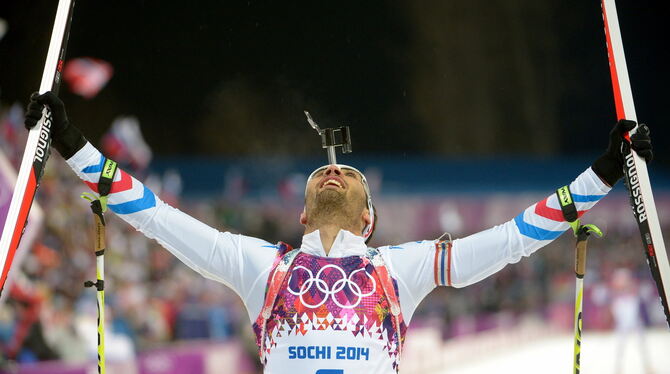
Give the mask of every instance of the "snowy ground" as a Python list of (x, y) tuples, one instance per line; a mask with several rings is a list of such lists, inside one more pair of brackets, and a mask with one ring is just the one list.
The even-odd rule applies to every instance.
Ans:
[[(475, 360), (454, 361), (445, 369), (435, 374), (475, 374), (508, 373), (523, 374), (527, 373), (560, 374), (572, 373), (573, 336), (569, 334), (559, 334), (549, 337), (533, 340), (529, 343), (514, 344), (504, 349), (496, 349), (492, 354), (479, 354)], [(615, 372), (615, 358), (617, 350), (617, 337), (613, 333), (585, 331), (582, 339), (581, 373), (588, 374), (595, 373), (599, 374), (618, 373), (626, 374), (647, 373), (644, 369), (639, 337), (630, 336), (622, 356), (622, 371)], [(648, 330), (645, 336), (645, 344), (648, 360), (653, 374), (670, 374), (670, 331), (666, 329)]]

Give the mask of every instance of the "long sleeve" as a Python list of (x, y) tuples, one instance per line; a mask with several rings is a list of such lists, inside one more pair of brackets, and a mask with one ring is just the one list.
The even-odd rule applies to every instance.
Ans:
[[(502, 269), (505, 265), (518, 262), (522, 257), (526, 257), (557, 238), (570, 227), (564, 219), (556, 195), (552, 194), (543, 200), (532, 205), (511, 220), (503, 224), (461, 239), (455, 240), (452, 247), (446, 255), (450, 261), (442, 271), (446, 273), (449, 284), (455, 287), (463, 287), (481, 280)], [(573, 181), (569, 186), (580, 217), (591, 208), (603, 197), (608, 193), (611, 188), (605, 185), (595, 173), (589, 168)]]
[[(120, 168), (115, 176), (108, 199), (108, 208), (147, 237), (155, 240), (185, 264), (205, 277), (225, 284), (238, 293), (247, 306), (250, 316), (261, 308), (262, 301), (262, 293), (265, 286), (265, 279), (276, 253), (276, 246), (260, 239), (219, 231), (199, 221), (162, 201), (148, 188)], [(97, 193), (97, 183), (106, 158), (89, 143), (66, 161), (76, 173), (93, 191)]]
[[(552, 195), (532, 205), (508, 222), (466, 237), (454, 240), (452, 245), (434, 240), (427, 240), (382, 247), (380, 249), (390, 267), (392, 274), (398, 280), (401, 306), (407, 321), (422, 299), (437, 286), (464, 287), (479, 281), (499, 271), (508, 264), (519, 262), (522, 257), (530, 255), (555, 239), (569, 228), (569, 224), (564, 221), (556, 195)], [(580, 216), (593, 207), (610, 190), (590, 168), (575, 179), (570, 185), (576, 207)]]

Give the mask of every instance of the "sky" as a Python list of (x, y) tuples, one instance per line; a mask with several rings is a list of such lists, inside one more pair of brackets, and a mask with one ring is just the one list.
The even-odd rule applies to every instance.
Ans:
[[(351, 125), (354, 151), (364, 153), (432, 155), (462, 157), (490, 157), (502, 154), (548, 156), (601, 153), (615, 117), (599, 1), (543, 2), (524, 0), (319, 2), (229, 1), (166, 2), (153, 0), (105, 2), (77, 1), (67, 55), (71, 57), (91, 56), (110, 62), (116, 71), (108, 85), (93, 100), (82, 99), (63, 88), (61, 93), (71, 119), (92, 141), (97, 141), (118, 114), (137, 115), (148, 143), (158, 155), (264, 156), (271, 155), (310, 155), (321, 152), (315, 135), (301, 113), (307, 109), (323, 127)], [(668, 75), (663, 66), (669, 52), (663, 46), (667, 36), (656, 1), (619, 1), (619, 16), (638, 118), (650, 125), (657, 149), (668, 148), (669, 130), (665, 129)], [(6, 20), (9, 29), (0, 43), (0, 98), (3, 103), (26, 102), (30, 92), (38, 89), (57, 2), (8, 0), (0, 3), (0, 17)], [(663, 166), (667, 157), (657, 151), (657, 158)]]

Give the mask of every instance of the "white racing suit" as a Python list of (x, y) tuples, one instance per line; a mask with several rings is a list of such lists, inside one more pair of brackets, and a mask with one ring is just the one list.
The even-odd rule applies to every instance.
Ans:
[[(266, 331), (262, 332), (259, 323), (267, 287), (271, 286), (268, 277), (287, 249), (260, 239), (217, 230), (164, 203), (139, 181), (118, 169), (107, 201), (110, 209), (149, 238), (153, 238), (188, 266), (205, 277), (222, 283), (234, 290), (242, 298), (260, 344), (263, 339), (265, 373), (340, 374), (396, 373), (398, 366), (400, 349), (406, 328), (420, 301), (437, 286), (465, 287), (483, 279), (551, 242), (570, 227), (563, 218), (555, 193), (531, 206), (509, 221), (484, 231), (447, 243), (431, 240), (417, 241), (377, 248), (390, 277), (401, 309), (400, 324), (394, 323), (389, 312), (389, 301), (382, 288), (383, 280), (365, 254), (368, 249), (362, 237), (343, 230), (339, 232), (328, 255), (324, 252), (318, 230), (306, 235), (279, 289), (267, 320)], [(587, 211), (610, 190), (590, 168), (576, 178), (569, 186), (580, 215)], [(66, 162), (95, 191), (105, 157), (89, 143)]]

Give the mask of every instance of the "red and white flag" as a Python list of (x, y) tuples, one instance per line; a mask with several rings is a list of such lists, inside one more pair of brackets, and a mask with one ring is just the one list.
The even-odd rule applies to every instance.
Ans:
[(142, 135), (139, 122), (136, 117), (128, 116), (124, 117), (119, 117), (114, 120), (110, 129), (101, 139), (103, 153), (123, 165), (130, 166), (136, 172), (141, 172), (147, 167), (152, 157), (152, 151), (145, 141)]
[(90, 99), (97, 95), (102, 88), (106, 85), (113, 75), (113, 68), (111, 64), (105, 61), (96, 58), (88, 57), (82, 57), (69, 60), (65, 65), (63, 73), (63, 78), (68, 84), (72, 92), (85, 98)]

